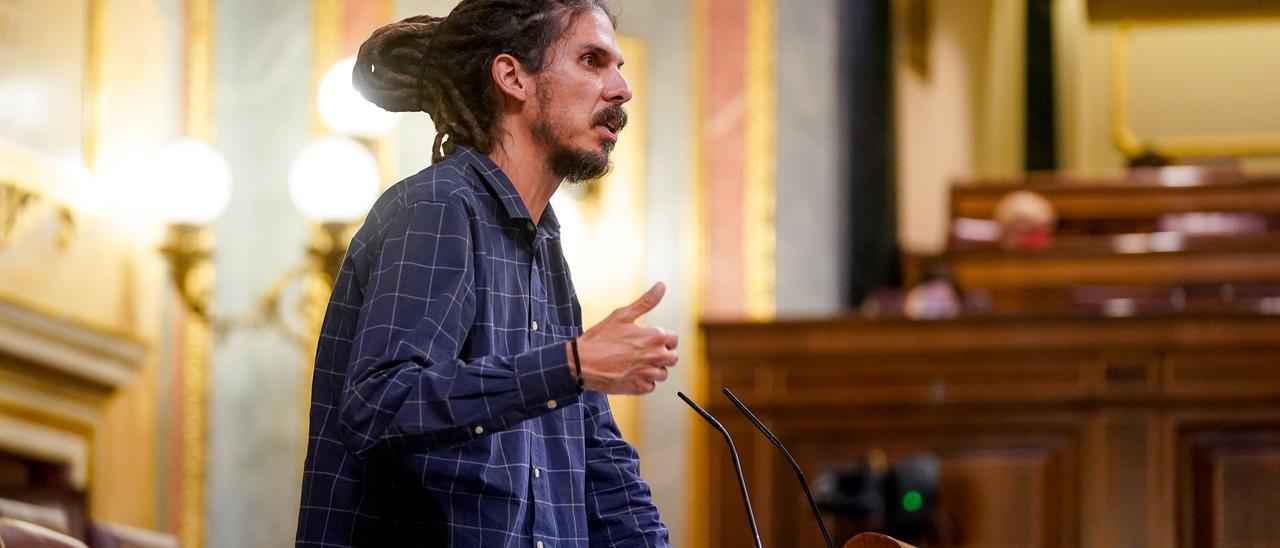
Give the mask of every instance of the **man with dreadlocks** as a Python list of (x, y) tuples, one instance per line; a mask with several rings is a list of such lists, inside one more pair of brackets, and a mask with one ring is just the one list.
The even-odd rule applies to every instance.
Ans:
[(432, 148), (433, 165), (390, 188), (376, 203), (350, 246), (326, 313), (316, 357), (308, 446), (297, 535), (297, 546), (455, 546), (460, 547), (669, 546), (668, 533), (639, 474), (637, 452), (621, 438), (604, 394), (649, 394), (677, 362), (677, 336), (660, 328), (636, 325), (636, 320), (659, 303), (665, 289), (661, 283), (585, 332), (549, 199), (563, 181), (584, 182), (608, 171), (609, 154), (628, 118), (622, 106), (631, 98), (611, 16), (598, 0), (463, 0), (446, 18), (415, 17), (380, 28), (360, 48), (352, 79), (365, 98), (390, 111), (426, 111), (439, 131)]

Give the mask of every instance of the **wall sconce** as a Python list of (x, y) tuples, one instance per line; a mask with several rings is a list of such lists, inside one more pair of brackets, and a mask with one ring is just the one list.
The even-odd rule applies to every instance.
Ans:
[[(144, 187), (157, 217), (169, 222), (167, 241), (159, 250), (170, 264), (172, 280), (187, 308), (220, 335), (237, 328), (273, 327), (305, 348), (309, 344), (310, 332), (319, 326), (330, 291), (336, 281), (353, 231), (379, 193), (380, 174), (377, 162), (366, 145), (351, 138), (337, 135), (319, 138), (303, 148), (293, 162), (289, 177), (289, 190), (294, 205), (312, 225), (303, 263), (282, 273), (258, 299), (254, 307), (237, 317), (216, 317), (210, 312), (215, 277), (212, 264), (213, 240), (208, 227), (224, 210), (230, 199), (231, 182), (229, 166), (218, 151), (206, 143), (190, 139), (182, 139), (165, 150), (147, 178)], [(324, 122), (334, 130), (371, 140), (392, 130), (400, 118), (367, 102), (350, 86), (350, 74), (355, 58), (344, 59), (329, 70), (317, 96)], [(286, 322), (281, 307), (287, 288), (299, 282), (303, 285), (299, 308), (304, 326), (300, 333)]]
[(306, 327), (317, 332), (322, 321), (329, 292), (335, 284), (353, 232), (379, 194), (381, 174), (373, 152), (379, 145), (377, 140), (394, 130), (401, 118), (401, 114), (388, 112), (365, 100), (352, 86), (352, 74), (356, 58), (351, 55), (338, 61), (326, 71), (317, 89), (316, 104), (321, 122), (334, 134), (311, 142), (294, 158), (289, 177), (290, 196), (295, 206), (311, 224), (310, 240), (306, 248), (307, 258), (301, 272), (305, 277), (300, 311)]
[(168, 237), (160, 251), (170, 264), (171, 276), (180, 297), (187, 307), (202, 321), (209, 323), (214, 283), (214, 272), (212, 264), (213, 240), (208, 227), (226, 208), (230, 200), (231, 184), (230, 168), (219, 151), (208, 143), (184, 137), (163, 150), (143, 185), (156, 216), (168, 223)]
[(309, 143), (295, 158), (289, 176), (289, 191), (295, 206), (311, 224), (311, 238), (307, 250), (307, 271), (319, 279), (305, 293), (302, 308), (304, 320), (311, 327), (318, 327), (323, 316), (324, 305), (339, 273), (352, 233), (378, 195), (380, 175), (376, 161), (365, 146), (348, 137), (328, 136)]
[[(364, 216), (378, 193), (379, 172), (375, 160), (362, 145), (349, 138), (333, 136), (313, 141), (300, 152), (291, 168), (289, 189), (294, 204), (313, 225), (303, 264), (281, 273), (270, 287), (260, 295), (254, 307), (235, 317), (217, 317), (211, 311), (215, 277), (212, 261), (213, 239), (208, 226), (222, 213), (230, 199), (231, 186), (230, 169), (213, 146), (186, 138), (165, 149), (144, 186), (158, 217), (168, 222), (168, 239), (159, 251), (169, 261), (172, 280), (185, 306), (219, 336), (238, 328), (270, 327), (306, 348), (311, 332), (321, 321), (329, 291), (335, 282), (355, 223)], [(287, 324), (282, 308), (286, 290), (298, 282), (303, 286), (299, 308), (304, 325), (300, 331)]]

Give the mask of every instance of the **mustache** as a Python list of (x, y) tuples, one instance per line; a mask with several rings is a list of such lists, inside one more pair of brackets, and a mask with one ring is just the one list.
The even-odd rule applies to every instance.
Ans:
[(626, 110), (620, 105), (615, 104), (602, 110), (594, 115), (592, 121), (592, 127), (596, 126), (608, 124), (612, 122), (616, 123), (617, 129), (619, 131), (626, 127), (629, 118)]

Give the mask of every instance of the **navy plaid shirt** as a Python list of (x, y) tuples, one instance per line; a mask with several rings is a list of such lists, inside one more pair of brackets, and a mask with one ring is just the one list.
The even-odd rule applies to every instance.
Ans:
[(549, 206), (536, 226), (509, 179), (487, 156), (461, 146), (453, 155), (392, 187), (379, 199), (351, 244), (328, 307), (318, 344), (310, 416), (310, 433), (297, 535), (297, 546), (449, 546), (475, 548), (507, 547), (668, 546), (668, 534), (638, 473), (637, 452), (621, 438), (604, 394), (588, 391), (579, 395), (567, 364), (564, 341), (581, 333), (581, 313), (560, 245), (558, 224)]

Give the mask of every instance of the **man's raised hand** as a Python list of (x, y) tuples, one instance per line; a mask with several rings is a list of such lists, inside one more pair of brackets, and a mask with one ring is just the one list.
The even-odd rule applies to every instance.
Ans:
[(658, 327), (641, 326), (634, 322), (658, 305), (665, 293), (665, 284), (658, 282), (635, 301), (614, 311), (606, 318), (586, 331), (578, 340), (579, 359), (585, 388), (611, 394), (645, 394), (653, 391), (658, 383), (667, 379), (669, 367), (675, 366), (678, 360), (676, 349), (678, 342), (677, 334)]

